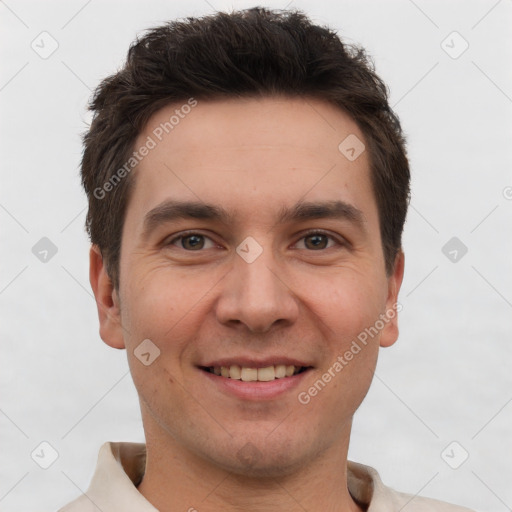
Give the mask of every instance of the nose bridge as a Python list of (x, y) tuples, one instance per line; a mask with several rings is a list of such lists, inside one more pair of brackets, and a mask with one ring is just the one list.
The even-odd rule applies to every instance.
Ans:
[(223, 292), (217, 307), (217, 315), (220, 322), (225, 323), (243, 323), (252, 331), (264, 332), (270, 329), (275, 323), (292, 322), (297, 318), (297, 305), (291, 291), (279, 275), (280, 266), (272, 250), (270, 242), (264, 246), (260, 245), (254, 238), (247, 237), (237, 248), (232, 267), (225, 281)]
[(260, 296), (270, 300), (280, 291), (275, 289), (280, 287), (279, 283), (277, 266), (274, 254), (270, 248), (265, 249), (253, 261), (247, 260), (242, 257), (234, 264), (235, 272), (239, 273), (240, 279), (246, 284), (241, 288), (249, 297), (253, 296), (256, 297)]

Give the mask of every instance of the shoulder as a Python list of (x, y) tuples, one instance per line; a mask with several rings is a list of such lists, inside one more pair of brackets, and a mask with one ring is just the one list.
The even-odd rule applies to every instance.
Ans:
[(372, 467), (358, 463), (348, 461), (348, 485), (351, 495), (366, 508), (367, 512), (476, 512), (468, 508), (434, 499), (400, 492), (384, 485), (377, 471)]
[(86, 495), (82, 495), (58, 510), (57, 512), (99, 512), (100, 510)]
[(468, 508), (431, 498), (417, 496), (396, 491), (390, 488), (388, 488), (390, 498), (396, 510), (400, 510), (403, 512), (476, 512)]
[(114, 442), (106, 442), (101, 446), (98, 456), (97, 464), (89, 487), (82, 495), (58, 510), (58, 512), (97, 512), (118, 511), (157, 512), (155, 508), (139, 493), (136, 487), (144, 472), (146, 453), (144, 444), (140, 443)]

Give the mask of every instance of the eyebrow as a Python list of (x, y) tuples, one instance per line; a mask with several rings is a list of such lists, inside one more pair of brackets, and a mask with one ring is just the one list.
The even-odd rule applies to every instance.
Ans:
[[(222, 207), (201, 202), (193, 201), (166, 200), (151, 210), (144, 216), (142, 238), (146, 238), (160, 225), (180, 219), (193, 219), (214, 221), (227, 225), (232, 224), (235, 218), (235, 214)], [(350, 204), (340, 200), (308, 202), (300, 201), (292, 207), (283, 207), (278, 211), (277, 224), (289, 223), (319, 219), (332, 219), (347, 220), (366, 232), (364, 215), (362, 211)]]

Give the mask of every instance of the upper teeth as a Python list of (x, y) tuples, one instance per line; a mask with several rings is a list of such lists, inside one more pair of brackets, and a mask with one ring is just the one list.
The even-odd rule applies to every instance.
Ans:
[(233, 365), (229, 367), (222, 366), (220, 367), (213, 367), (213, 373), (225, 377), (245, 381), (270, 381), (276, 378), (290, 377), (301, 369), (301, 367), (292, 365), (274, 365), (263, 368), (259, 368), (241, 367), (237, 365)]

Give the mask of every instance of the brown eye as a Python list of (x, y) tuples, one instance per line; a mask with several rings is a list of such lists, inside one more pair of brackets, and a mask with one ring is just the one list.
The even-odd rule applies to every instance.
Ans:
[[(199, 251), (203, 249), (207, 249), (212, 247), (215, 245), (212, 240), (208, 237), (199, 233), (191, 233), (187, 234), (183, 234), (172, 239), (167, 245), (170, 246), (175, 246), (182, 249), (189, 251)], [(206, 244), (209, 242), (209, 246)]]
[(184, 249), (202, 249), (204, 246), (204, 237), (201, 235), (187, 235), (189, 236), (182, 237), (181, 240), (181, 244)]
[(304, 241), (303, 244), (305, 249), (316, 251), (321, 251), (333, 247), (333, 245), (328, 246), (331, 241), (334, 242), (334, 245), (343, 246), (344, 244), (332, 236), (328, 234), (322, 232), (314, 231), (316, 232), (305, 233), (307, 234), (300, 239)]
[(306, 243), (305, 245), (310, 249), (325, 249), (328, 243), (328, 236), (321, 234), (313, 234), (305, 237)]

